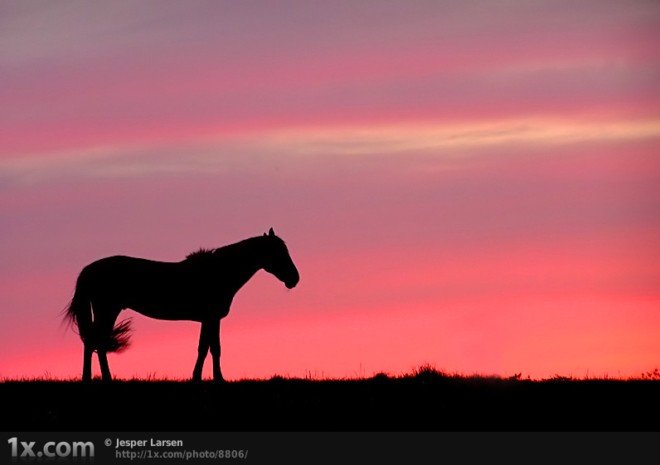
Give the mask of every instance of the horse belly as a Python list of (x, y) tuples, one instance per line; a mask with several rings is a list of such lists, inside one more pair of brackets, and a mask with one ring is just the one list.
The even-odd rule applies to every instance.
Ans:
[(206, 313), (203, 306), (191, 299), (187, 299), (177, 295), (168, 296), (160, 294), (151, 298), (144, 296), (137, 297), (126, 303), (125, 307), (152, 318), (168, 320), (184, 320), (201, 321)]
[(134, 305), (126, 307), (148, 317), (158, 319), (176, 321), (181, 320), (200, 321), (204, 320), (202, 312), (194, 310), (196, 309), (176, 308), (155, 307), (138, 305)]

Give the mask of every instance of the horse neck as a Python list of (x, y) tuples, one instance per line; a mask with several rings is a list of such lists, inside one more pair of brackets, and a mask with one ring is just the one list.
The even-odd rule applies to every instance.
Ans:
[(236, 244), (236, 248), (233, 254), (233, 260), (238, 271), (236, 278), (238, 288), (242, 287), (256, 272), (263, 268), (264, 264), (264, 259), (265, 245), (259, 236), (245, 241), (242, 243)]

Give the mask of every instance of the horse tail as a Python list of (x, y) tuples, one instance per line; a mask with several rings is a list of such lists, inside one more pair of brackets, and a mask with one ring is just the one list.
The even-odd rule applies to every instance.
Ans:
[(91, 301), (84, 277), (84, 273), (81, 273), (78, 278), (75, 290), (74, 295), (64, 313), (64, 320), (72, 327), (77, 329), (81, 339), (86, 344), (92, 343), (93, 335), (93, 327)]
[(127, 318), (116, 324), (109, 335), (102, 339), (102, 343), (103, 347), (106, 352), (123, 352), (130, 344), (131, 319)]
[(121, 321), (114, 326), (109, 334), (100, 334), (92, 318), (92, 301), (88, 287), (86, 274), (83, 270), (78, 278), (73, 297), (64, 312), (64, 320), (71, 326), (77, 329), (81, 339), (85, 345), (89, 345), (95, 349), (101, 348), (107, 352), (120, 352), (126, 349), (130, 343), (131, 322), (130, 318)]

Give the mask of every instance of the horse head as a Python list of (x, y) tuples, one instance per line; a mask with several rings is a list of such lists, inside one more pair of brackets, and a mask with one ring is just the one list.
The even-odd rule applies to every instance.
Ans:
[(263, 234), (268, 245), (263, 269), (284, 283), (287, 288), (291, 289), (297, 285), (300, 279), (298, 271), (293, 261), (283, 240), (274, 234), (273, 228), (270, 228), (269, 232)]

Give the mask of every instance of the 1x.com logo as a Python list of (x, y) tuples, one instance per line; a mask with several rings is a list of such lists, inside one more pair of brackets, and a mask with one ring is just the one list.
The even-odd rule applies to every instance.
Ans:
[(8, 440), (11, 450), (11, 456), (13, 459), (24, 458), (34, 458), (38, 457), (55, 458), (82, 457), (87, 458), (94, 458), (94, 444), (91, 442), (76, 441), (72, 442), (62, 441), (58, 442), (52, 441), (46, 442), (40, 449), (35, 441), (19, 441), (17, 437), (13, 437)]

